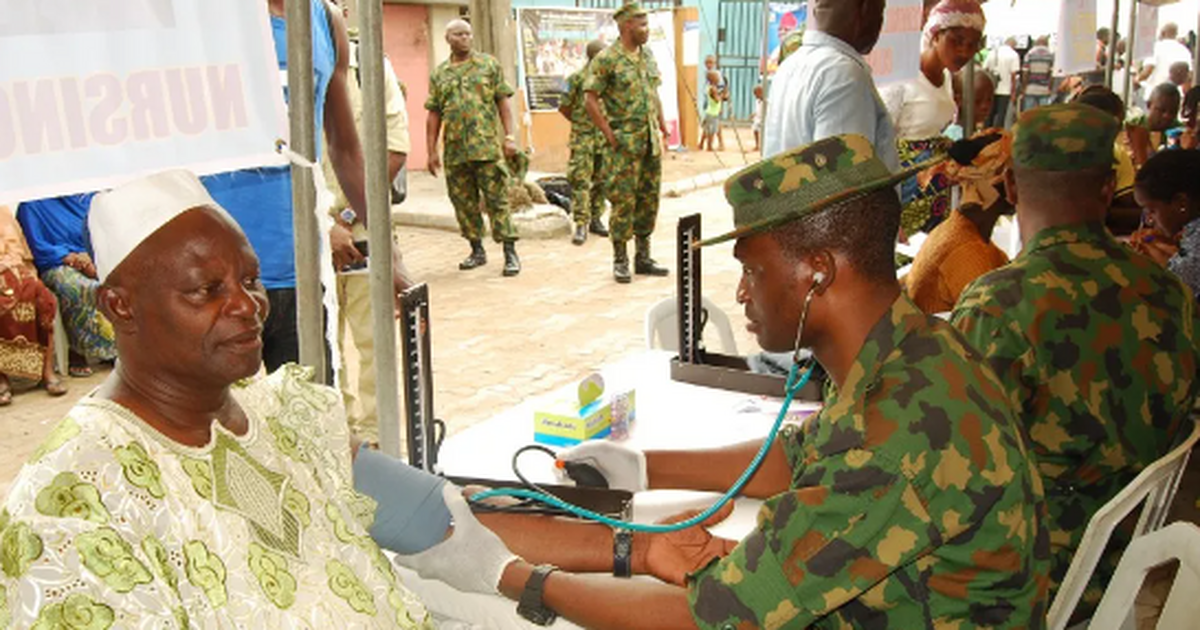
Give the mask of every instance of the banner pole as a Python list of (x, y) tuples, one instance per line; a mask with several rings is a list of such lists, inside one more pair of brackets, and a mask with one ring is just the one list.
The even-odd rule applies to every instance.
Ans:
[(1133, 60), (1134, 53), (1137, 43), (1137, 16), (1138, 0), (1130, 0), (1129, 27), (1129, 32), (1127, 41), (1126, 58), (1126, 72), (1124, 78), (1124, 83), (1121, 94), (1123, 101), (1128, 104), (1130, 95), (1134, 71)]
[[(296, 312), (300, 362), (314, 369), (316, 382), (327, 382), (325, 354), (322, 300), (319, 273), (320, 236), (314, 211), (316, 194), (311, 175), (305, 167), (292, 164), (291, 173), (296, 276)], [(287, 42), (288, 107), (290, 123), (290, 144), (292, 151), (315, 163), (314, 86), (312, 51), (312, 9), (309, 1), (291, 1), (286, 3)]]
[(761, 147), (765, 141), (767, 129), (767, 118), (765, 114), (768, 108), (769, 88), (769, 75), (768, 71), (769, 55), (769, 34), (771, 19), (770, 0), (763, 0), (762, 39), (760, 62), (760, 82), (763, 87), (763, 113), (759, 133)]
[(395, 314), (395, 290), (392, 279), (393, 240), (390, 201), (390, 185), (387, 169), (387, 144), (382, 33), (382, 0), (360, 0), (359, 61), (362, 75), (363, 117), (363, 147), (366, 170), (366, 195), (369, 238), (369, 278), (373, 326), (374, 362), (380, 446), (386, 454), (400, 457), (400, 409)]
[[(1111, 23), (1110, 36), (1108, 44), (1108, 53), (1106, 61), (1105, 72), (1104, 85), (1110, 89), (1114, 89), (1112, 84), (1118, 50), (1117, 49), (1119, 40), (1118, 33), (1120, 0), (1113, 0), (1113, 7)], [(1129, 0), (1135, 4), (1136, 0)]]

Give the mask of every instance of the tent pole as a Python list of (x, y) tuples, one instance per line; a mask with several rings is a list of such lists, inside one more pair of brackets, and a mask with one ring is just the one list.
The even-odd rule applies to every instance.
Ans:
[[(1118, 33), (1120, 0), (1113, 0), (1113, 8), (1112, 12), (1110, 36), (1108, 44), (1108, 53), (1106, 62), (1104, 84), (1108, 89), (1113, 89), (1113, 84), (1112, 86), (1119, 40)], [(1136, 5), (1136, 0), (1132, 0)]]

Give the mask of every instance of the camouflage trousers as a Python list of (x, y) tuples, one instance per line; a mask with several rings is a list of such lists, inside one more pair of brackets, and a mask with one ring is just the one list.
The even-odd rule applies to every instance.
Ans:
[(648, 150), (643, 154), (634, 154), (622, 151), (613, 151), (606, 154), (604, 166), (607, 171), (606, 188), (607, 197), (612, 206), (609, 225), (610, 238), (613, 243), (623, 243), (630, 240), (631, 236), (648, 237), (654, 232), (659, 205), (661, 177), (661, 156), (654, 155)]
[(510, 209), (508, 197), (508, 173), (503, 163), (496, 161), (476, 161), (445, 166), (447, 189), (462, 236), (469, 241), (481, 240), (483, 231), (483, 211), (480, 206), (481, 196), (489, 218), (492, 237), (497, 242), (514, 241), (518, 238), (510, 216)]
[(594, 219), (599, 219), (603, 214), (605, 207), (603, 167), (604, 151), (596, 147), (572, 147), (567, 173), (567, 178), (572, 190), (571, 207), (576, 225), (583, 225)]

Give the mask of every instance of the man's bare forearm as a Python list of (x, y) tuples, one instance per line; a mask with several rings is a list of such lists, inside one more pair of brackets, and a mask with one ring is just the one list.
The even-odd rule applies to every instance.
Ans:
[[(646, 451), (649, 487), (653, 489), (681, 489), (723, 492), (729, 488), (746, 469), (762, 445), (762, 439), (731, 446), (706, 450), (676, 451)], [(756, 474), (752, 477), (743, 491), (744, 496), (765, 499), (785, 491), (790, 487), (792, 472), (781, 444), (777, 441), (768, 452)]]
[[(610, 527), (600, 524), (556, 517), (495, 513), (477, 513), (478, 519), (501, 538), (512, 552), (534, 564), (552, 564), (565, 570), (582, 573), (610, 573), (613, 569), (613, 533)], [(647, 534), (635, 534), (631, 567), (634, 573), (646, 573), (645, 552), (648, 546)]]
[(392, 152), (388, 151), (388, 166), (389, 182), (393, 181), (397, 176), (406, 163), (407, 154), (403, 153)]
[[(552, 573), (544, 583), (543, 602), (561, 616), (581, 626), (601, 630), (654, 630), (691, 629), (696, 627), (688, 602), (686, 592), (683, 588), (662, 583), (597, 576), (582, 576), (559, 571)], [(501, 594), (515, 601), (519, 599), (533, 568), (528, 562), (517, 561), (511, 563), (505, 568), (500, 585)]]
[(501, 119), (501, 123), (504, 129), (505, 136), (513, 136), (515, 127), (512, 114), (512, 109), (509, 96), (497, 99), (498, 111)]
[(427, 116), (426, 127), (427, 149), (427, 155), (436, 155), (438, 141), (440, 133), (441, 122), (439, 113), (433, 111), (429, 111)]

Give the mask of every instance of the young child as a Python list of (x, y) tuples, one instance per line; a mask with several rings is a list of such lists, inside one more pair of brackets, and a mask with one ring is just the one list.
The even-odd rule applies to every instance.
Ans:
[(763, 88), (762, 84), (758, 84), (752, 89), (756, 104), (752, 119), (752, 128), (755, 142), (755, 146), (754, 150), (756, 153), (761, 151), (761, 146), (760, 139), (762, 127), (762, 123), (765, 112), (765, 102), (763, 96)]
[(702, 135), (700, 146), (702, 150), (714, 151), (713, 144), (714, 137), (719, 134), (719, 120), (723, 103), (722, 92), (719, 84), (720, 80), (720, 73), (714, 70), (709, 70), (706, 75), (707, 81), (704, 114), (702, 126)]

